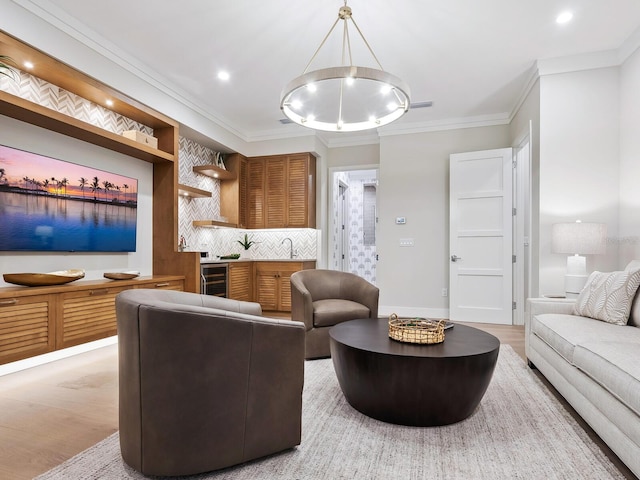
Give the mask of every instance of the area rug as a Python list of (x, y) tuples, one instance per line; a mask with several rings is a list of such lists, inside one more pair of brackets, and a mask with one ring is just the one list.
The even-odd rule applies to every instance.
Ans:
[[(306, 361), (303, 403), (302, 441), (300, 446), (276, 455), (213, 473), (181, 478), (250, 480), (279, 479), (295, 480), (380, 479), (573, 479), (577, 478), (606, 479), (624, 478), (578, 424), (508, 345), (502, 345), (493, 379), (478, 409), (466, 420), (450, 426), (423, 428), (392, 425), (366, 417), (347, 404), (339, 387), (330, 359)], [(41, 480), (97, 479), (106, 480), (148, 478), (125, 466), (120, 456), (118, 434), (115, 434), (37, 478)]]

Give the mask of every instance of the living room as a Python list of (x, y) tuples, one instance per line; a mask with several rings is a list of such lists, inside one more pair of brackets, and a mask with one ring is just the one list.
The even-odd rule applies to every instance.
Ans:
[[(531, 276), (528, 297), (562, 294), (566, 257), (551, 252), (551, 225), (578, 219), (607, 224), (607, 253), (588, 257), (589, 270), (611, 271), (623, 269), (631, 260), (640, 258), (640, 226), (636, 212), (640, 199), (633, 180), (638, 177), (640, 145), (636, 133), (640, 112), (638, 31), (630, 31), (622, 41), (605, 49), (564, 58), (537, 59), (529, 68), (526, 84), (505, 114), (437, 125), (424, 122), (419, 129), (399, 124), (382, 129), (375, 137), (323, 140), (315, 135), (297, 133), (287, 138), (255, 139), (224, 128), (198, 108), (164, 92), (143, 72), (132, 72), (115, 59), (98, 52), (100, 46), (84, 42), (53, 16), (56, 2), (15, 1), (7, 5), (0, 21), (0, 29), (84, 72), (181, 122), (181, 135), (208, 141), (210, 146), (253, 156), (313, 151), (318, 163), (318, 228), (320, 236), (317, 258), (319, 267), (326, 265), (329, 249), (327, 183), (330, 168), (376, 167), (379, 171), (377, 248), (380, 254), (377, 270), (381, 315), (399, 311), (408, 315), (447, 316), (450, 303), (440, 292), (449, 286), (449, 154), (516, 146), (527, 135), (531, 145)], [(99, 278), (105, 269), (138, 270), (149, 276), (153, 271), (152, 244), (153, 165), (2, 116), (0, 118), (0, 143), (60, 158), (109, 169), (139, 179), (138, 244), (144, 247), (130, 255), (36, 254), (1, 253), (2, 273), (83, 268), (90, 274), (87, 278)], [(411, 237), (415, 248), (400, 247), (397, 239)], [(38, 12), (37, 2), (52, 8), (49, 13)], [(305, 55), (315, 46), (315, 40), (309, 39)], [(406, 217), (406, 225), (395, 224), (398, 216)], [(356, 17), (364, 8), (353, 5)]]

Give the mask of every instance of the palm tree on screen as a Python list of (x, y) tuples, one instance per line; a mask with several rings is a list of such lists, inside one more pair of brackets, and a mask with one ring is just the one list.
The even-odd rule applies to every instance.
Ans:
[(69, 181), (65, 176), (60, 182), (61, 187), (63, 187), (65, 197), (67, 194), (67, 186), (69, 182)]
[(3, 182), (3, 178), (5, 183), (6, 183), (6, 175), (5, 170), (4, 168), (0, 168), (0, 182)]
[(45, 194), (49, 195), (48, 189), (48, 185), (49, 187), (50, 182), (48, 178), (47, 178), (42, 181), (43, 188), (44, 186)]
[(108, 201), (108, 198), (107, 198), (109, 190), (111, 189), (112, 185), (108, 180), (106, 180), (102, 182), (104, 188), (105, 194), (105, 201)]
[(79, 185), (81, 189), (83, 197), (84, 199), (85, 195), (84, 188), (88, 185), (88, 181), (86, 178), (82, 177), (77, 181), (79, 181)]
[(127, 184), (123, 184), (122, 188), (125, 190), (125, 204), (127, 200), (127, 191), (129, 187)]
[(101, 187), (99, 185), (99, 180), (97, 176), (95, 177), (94, 177), (92, 182), (90, 186), (91, 189), (94, 194), (94, 201), (98, 200), (97, 199), (96, 195), (101, 189)]

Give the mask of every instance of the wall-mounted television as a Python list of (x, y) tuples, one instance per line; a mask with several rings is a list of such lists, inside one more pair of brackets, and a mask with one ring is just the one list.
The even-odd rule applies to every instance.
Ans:
[(37, 154), (0, 144), (0, 251), (54, 251), (77, 252), (135, 252), (136, 246), (138, 180), (133, 178)]

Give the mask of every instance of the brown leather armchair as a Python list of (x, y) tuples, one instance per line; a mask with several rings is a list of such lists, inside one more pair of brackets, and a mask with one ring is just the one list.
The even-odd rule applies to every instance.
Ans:
[(146, 475), (169, 476), (190, 475), (227, 467), (297, 446), (301, 439), (301, 412), (304, 365), (304, 327), (298, 322), (263, 318), (259, 304), (182, 292), (138, 289), (121, 292), (116, 299), (119, 352), (119, 420), (121, 453), (126, 464)]
[(363, 318), (378, 318), (378, 311), (379, 289), (359, 276), (349, 273), (340, 271), (316, 269), (299, 271), (291, 276), (291, 290), (292, 320), (304, 322), (306, 330), (305, 341), (305, 358), (308, 359), (330, 357), (329, 329), (334, 325), (349, 320)]

